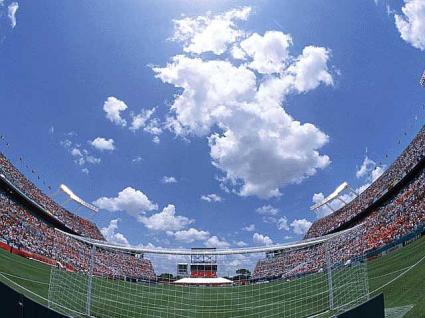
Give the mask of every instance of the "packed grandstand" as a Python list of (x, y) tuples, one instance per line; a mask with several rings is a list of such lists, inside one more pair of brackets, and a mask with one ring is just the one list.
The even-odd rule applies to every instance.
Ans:
[[(306, 234), (305, 238), (319, 237), (348, 227), (355, 227), (352, 231), (341, 237), (332, 247), (332, 255), (343, 260), (352, 256), (366, 254), (410, 233), (422, 225), (425, 220), (425, 127), (423, 127), (414, 139), (393, 164), (373, 183), (364, 191), (352, 201), (338, 210), (314, 223)], [(286, 254), (281, 257), (277, 256), (259, 261), (254, 272), (253, 278), (278, 277), (289, 272), (293, 274), (292, 268), (297, 267), (297, 272), (307, 272), (316, 270), (322, 267), (324, 251), (316, 250), (324, 247), (309, 248), (303, 254), (298, 251), (293, 255)], [(313, 258), (317, 259), (315, 268), (302, 268), (303, 260)], [(311, 267), (312, 262), (307, 263)]]
[(4, 177), (28, 197), (44, 208), (52, 217), (56, 218), (71, 230), (82, 235), (98, 239), (104, 239), (98, 228), (93, 223), (74, 214), (66, 210), (46, 195), (14, 167), (10, 161), (2, 154), (0, 154), (0, 170)]
[[(393, 164), (374, 182), (351, 202), (333, 213), (315, 222), (306, 235), (306, 239), (318, 237), (349, 228), (353, 229), (343, 235), (328, 247), (335, 261), (342, 263), (359, 255), (364, 255), (376, 250), (420, 228), (425, 220), (425, 127), (423, 127), (414, 139)], [(51, 265), (59, 264), (71, 271), (88, 271), (88, 259), (81, 256), (90, 254), (89, 246), (68, 236), (64, 232), (79, 235), (90, 239), (105, 241), (96, 225), (69, 212), (46, 195), (22, 174), (13, 165), (4, 155), (0, 154), (0, 248), (9, 249), (19, 255), (40, 260)], [(258, 261), (252, 275), (253, 281), (277, 278), (288, 278), (322, 270), (325, 265), (325, 252), (323, 243), (279, 254), (278, 250)], [(112, 250), (98, 249), (93, 274), (156, 281), (157, 277), (152, 262), (141, 255), (120, 253)]]
[[(87, 271), (88, 265), (87, 261), (82, 255), (90, 253), (87, 245), (72, 240), (66, 235), (56, 229), (59, 220), (62, 224), (62, 229), (67, 229), (72, 233), (77, 233), (87, 237), (100, 240), (104, 239), (98, 228), (91, 222), (75, 215), (63, 208), (46, 195), (16, 169), (4, 155), (0, 154), (0, 179), (1, 183), (0, 194), (0, 208), (2, 212), (0, 216), (1, 241), (0, 245), (4, 248), (15, 248), (20, 255), (40, 260), (53, 265), (59, 264), (73, 271)], [(125, 254), (118, 254), (105, 250), (97, 252), (98, 261), (94, 270), (95, 274), (114, 276), (121, 276), (146, 279), (156, 279), (151, 262), (143, 258)]]

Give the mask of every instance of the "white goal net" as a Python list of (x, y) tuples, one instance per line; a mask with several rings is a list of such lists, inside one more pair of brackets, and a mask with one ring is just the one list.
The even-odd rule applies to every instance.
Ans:
[(368, 299), (368, 282), (365, 258), (358, 256), (354, 257), (346, 246), (350, 239), (350, 232), (291, 244), (239, 249), (158, 249), (121, 247), (103, 242), (84, 239), (74, 236), (69, 237), (69, 259), (67, 264), (59, 264), (51, 270), (49, 290), (49, 307), (71, 317), (263, 317), (330, 317)]

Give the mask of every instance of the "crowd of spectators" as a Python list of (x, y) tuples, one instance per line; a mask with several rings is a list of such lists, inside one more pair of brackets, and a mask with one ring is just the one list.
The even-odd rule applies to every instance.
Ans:
[[(330, 260), (331, 264), (343, 264), (348, 261), (384, 246), (411, 233), (425, 224), (425, 168), (417, 174), (399, 192), (382, 204), (374, 209), (362, 219), (358, 220), (350, 231), (344, 233), (329, 241), (329, 244), (319, 244), (301, 249), (285, 251), (273, 257), (269, 257), (258, 262), (253, 274), (253, 279), (286, 278), (326, 269), (326, 248), (329, 249)], [(423, 149), (416, 148), (408, 153), (416, 158), (412, 160), (403, 157), (405, 163), (416, 162)], [(421, 142), (423, 147), (424, 132), (422, 129)], [(414, 142), (418, 142), (417, 137)]]
[[(88, 271), (90, 262), (91, 250), (89, 246), (82, 242), (76, 240), (58, 231), (38, 217), (34, 212), (23, 206), (19, 203), (5, 190), (0, 190), (0, 240), (12, 247), (46, 257), (57, 262), (62, 266), (75, 271)], [(140, 256), (128, 254), (117, 251), (106, 250), (97, 248), (95, 258), (93, 272), (98, 275), (111, 277), (154, 280), (156, 276), (152, 265), (150, 261)]]
[(419, 162), (425, 157), (425, 125), (410, 144), (390, 167), (374, 182), (365, 190), (350, 202), (338, 210), (329, 215), (322, 218), (313, 223), (306, 235), (306, 238), (310, 238), (322, 236), (329, 233), (344, 224), (350, 221), (385, 193), (389, 189), (393, 187), (400, 180)]
[[(342, 264), (358, 256), (364, 255), (410, 233), (425, 223), (425, 169), (421, 169), (406, 185), (389, 199), (370, 210), (368, 214), (357, 220), (352, 229), (325, 244), (318, 244), (299, 249), (284, 251), (258, 261), (252, 276), (255, 280), (274, 278), (288, 278), (324, 270), (331, 256), (331, 264)], [(89, 271), (90, 246), (74, 239), (56, 230), (26, 206), (21, 205), (6, 189), (0, 189), (0, 239), (9, 245), (46, 257), (76, 271)], [(315, 222), (305, 237), (312, 238), (325, 235), (337, 229), (343, 224), (351, 221), (380, 197), (385, 192), (396, 184), (425, 157), (425, 126), (401, 155), (383, 174), (355, 199), (334, 213)], [(67, 211), (43, 193), (14, 167), (4, 156), (0, 153), (0, 173), (5, 175), (7, 179), (34, 201), (41, 205), (53, 216), (75, 232), (96, 240), (105, 240), (95, 225)], [(97, 248), (95, 257), (94, 274), (112, 277), (122, 277), (152, 280), (156, 278), (152, 263), (140, 255), (132, 255), (117, 251)]]
[(78, 234), (95, 239), (104, 240), (103, 236), (97, 227), (93, 223), (66, 210), (45, 194), (19, 171), (1, 152), (0, 154), (0, 173), (4, 175), (7, 179), (10, 182), (27, 196), (40, 205), (53, 217)]

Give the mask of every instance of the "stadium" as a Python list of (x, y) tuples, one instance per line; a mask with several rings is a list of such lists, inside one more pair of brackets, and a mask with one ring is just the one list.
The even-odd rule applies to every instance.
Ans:
[[(232, 249), (198, 248), (188, 250), (123, 247), (106, 242), (96, 225), (69, 212), (43, 193), (4, 156), (0, 156), (1, 197), (1, 250), (0, 265), (2, 282), (37, 302), (69, 317), (217, 317), (329, 317), (362, 303), (377, 294), (384, 293), (386, 307), (409, 311), (405, 317), (420, 317), (425, 314), (423, 297), (425, 246), (424, 230), (425, 160), (425, 126), (380, 178), (348, 204), (314, 223), (301, 242), (261, 247)], [(244, 261), (255, 260), (255, 267), (239, 273), (232, 272), (231, 263), (235, 255)], [(157, 276), (155, 268), (157, 264), (168, 264), (179, 270), (174, 277)]]
[(297, 2), (276, 0), (254, 1), (122, 1), (118, 7), (115, 1), (28, 1), (0, 0), (0, 233), (0, 317), (39, 318), (259, 318), (425, 318), (425, 120), (423, 56), (425, 49), (425, 0), (379, 1), (350, 1)]

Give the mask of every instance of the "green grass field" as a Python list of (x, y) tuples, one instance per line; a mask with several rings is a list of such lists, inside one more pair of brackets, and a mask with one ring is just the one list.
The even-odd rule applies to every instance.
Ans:
[[(276, 283), (258, 284), (247, 286), (214, 288), (147, 285), (95, 278), (93, 284), (92, 314), (97, 317), (270, 317), (306, 317), (327, 309), (329, 305), (326, 287), (326, 278), (324, 274), (317, 274), (289, 282), (280, 281)], [(410, 305), (414, 307), (403, 317), (408, 318), (425, 318), (425, 258), (425, 237), (401, 249), (367, 263), (367, 271), (369, 279), (369, 289), (373, 295), (384, 291), (386, 308), (398, 307)], [(47, 305), (50, 270), (48, 266), (16, 256), (0, 250), (0, 280), (40, 303)], [(55, 300), (81, 312), (85, 312), (86, 286), (86, 277), (82, 275), (65, 273), (55, 270), (53, 278), (60, 293), (55, 293)], [(335, 305), (361, 296), (362, 289), (356, 286), (347, 289), (353, 292), (349, 295), (343, 292), (351, 281), (346, 277), (360, 275), (365, 267), (359, 266), (358, 270), (354, 267), (347, 272), (334, 273)]]

